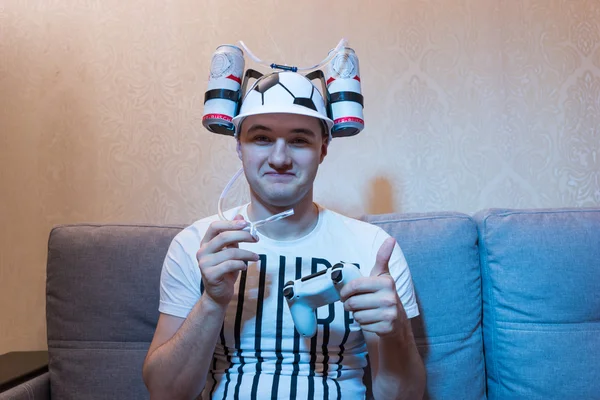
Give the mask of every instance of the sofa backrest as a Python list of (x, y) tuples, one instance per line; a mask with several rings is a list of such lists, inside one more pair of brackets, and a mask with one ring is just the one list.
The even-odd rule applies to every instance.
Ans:
[(427, 386), (426, 399), (447, 399), (478, 400), (486, 398), (482, 331), (481, 286), (476, 223), (467, 214), (449, 213), (395, 214), (364, 217), (367, 221), (379, 226), (395, 237), (403, 251), (412, 275), (421, 315), (411, 321), (416, 341), (427, 370)]
[(479, 227), (483, 290), (484, 336), (488, 381), (488, 395), (490, 400), (511, 399), (600, 399), (600, 266), (600, 209), (562, 209), (506, 210), (493, 209), (481, 211), (475, 216)]
[(172, 239), (182, 227), (160, 226), (76, 225), (55, 227), (50, 233), (48, 250), (47, 281), (47, 325), (51, 394), (54, 399), (96, 399), (143, 399), (149, 397), (142, 379), (142, 365), (158, 319), (158, 284), (163, 260)]
[[(47, 276), (47, 319), (52, 397), (62, 399), (148, 399), (147, 392), (142, 380), (141, 369), (158, 317), (159, 278), (163, 260), (170, 242), (182, 227), (175, 226), (87, 225), (58, 226), (50, 233)], [(370, 215), (364, 219), (383, 228), (396, 238), (404, 252), (413, 276), (421, 314), (413, 323), (416, 339), (427, 369), (427, 399), (444, 399), (479, 400), (485, 398), (485, 381), (481, 324), (481, 289), (476, 224), (468, 215), (455, 213)]]

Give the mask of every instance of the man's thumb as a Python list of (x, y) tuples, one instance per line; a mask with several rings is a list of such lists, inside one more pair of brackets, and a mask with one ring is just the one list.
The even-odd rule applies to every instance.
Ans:
[(382, 275), (389, 274), (389, 268), (388, 264), (395, 246), (396, 242), (394, 238), (390, 237), (384, 241), (377, 253), (376, 260), (375, 264), (371, 272), (370, 276), (378, 276)]

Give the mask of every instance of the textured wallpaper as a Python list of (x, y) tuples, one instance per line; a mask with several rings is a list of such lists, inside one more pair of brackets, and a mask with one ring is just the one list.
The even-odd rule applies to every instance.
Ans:
[[(371, 5), (359, 0), (287, 2), (261, 0), (238, 2), (175, 0), (43, 0), (34, 1), (0, 0), (0, 353), (12, 350), (45, 348), (44, 301), (46, 243), (53, 224), (76, 222), (120, 222), (187, 223), (216, 212), (216, 200), (227, 181), (240, 166), (232, 139), (208, 133), (200, 122), (211, 54), (218, 45), (243, 40), (260, 58), (302, 66), (317, 63), (345, 36), (360, 59), (366, 129), (357, 137), (335, 139), (316, 179), (316, 201), (352, 216), (370, 213), (452, 210), (470, 213), (489, 207), (600, 206), (600, 0), (498, 1), (494, 0), (376, 1)], [(228, 201), (232, 204), (247, 200), (247, 187), (241, 182)]]

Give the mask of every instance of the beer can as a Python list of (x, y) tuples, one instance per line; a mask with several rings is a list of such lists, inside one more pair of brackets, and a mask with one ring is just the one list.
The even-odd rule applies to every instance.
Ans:
[(211, 62), (207, 90), (205, 94), (204, 109), (202, 121), (203, 125), (211, 132), (230, 135), (234, 135), (234, 126), (232, 121), (239, 109), (240, 90), (245, 63), (243, 51), (235, 45), (222, 45), (217, 48), (213, 54)]
[(327, 64), (324, 73), (330, 98), (329, 106), (332, 119), (334, 123), (332, 130), (332, 136), (336, 137), (357, 135), (364, 128), (363, 105), (363, 97), (361, 91), (361, 84), (358, 58), (352, 48), (344, 47), (338, 51), (331, 61)]

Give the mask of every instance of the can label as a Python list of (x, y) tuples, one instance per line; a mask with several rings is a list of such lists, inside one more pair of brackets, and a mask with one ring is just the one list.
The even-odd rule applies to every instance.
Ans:
[[(333, 136), (347, 136), (356, 134), (364, 128), (363, 111), (361, 87), (361, 83), (358, 59), (353, 49), (349, 48), (344, 48), (339, 51), (328, 64), (324, 72), (326, 82), (328, 90), (331, 94), (346, 92), (351, 92), (359, 95), (360, 103), (356, 101), (346, 100), (333, 102), (331, 105), (331, 116), (334, 122), (332, 133)], [(357, 98), (357, 96), (350, 96), (345, 98)]]
[(213, 119), (217, 120), (221, 119), (228, 122), (231, 122), (233, 118), (228, 115), (222, 114), (206, 114), (205, 116), (204, 114), (203, 120), (209, 120)]
[(334, 120), (334, 124), (339, 124), (348, 122), (352, 122), (360, 124), (364, 124), (364, 120), (360, 118), (354, 117), (342, 117), (344, 118), (339, 118)]
[[(217, 90), (227, 90), (233, 92), (237, 92), (240, 90), (245, 63), (242, 50), (235, 46), (229, 45), (222, 45), (217, 48), (213, 54), (210, 66), (209, 79), (207, 87), (207, 92)], [(203, 124), (208, 130), (220, 133), (233, 134), (233, 127), (232, 120), (238, 108), (237, 102), (232, 100), (233, 97), (225, 98), (216, 97), (206, 100), (204, 106)]]
[(225, 88), (221, 85), (229, 86), (227, 80), (233, 81), (232, 87), (241, 85), (243, 72), (245, 63), (244, 61), (243, 54), (240, 49), (234, 46), (225, 45), (223, 46), (219, 46), (213, 55), (210, 66), (209, 89), (220, 88)]
[[(326, 82), (328, 87), (337, 80), (344, 80), (353, 79), (359, 84), (358, 86), (354, 85), (355, 88), (358, 88), (360, 94), (360, 75), (358, 59), (353, 49), (345, 48), (339, 51), (328, 64), (325, 73)], [(335, 92), (339, 91), (334, 89)]]

